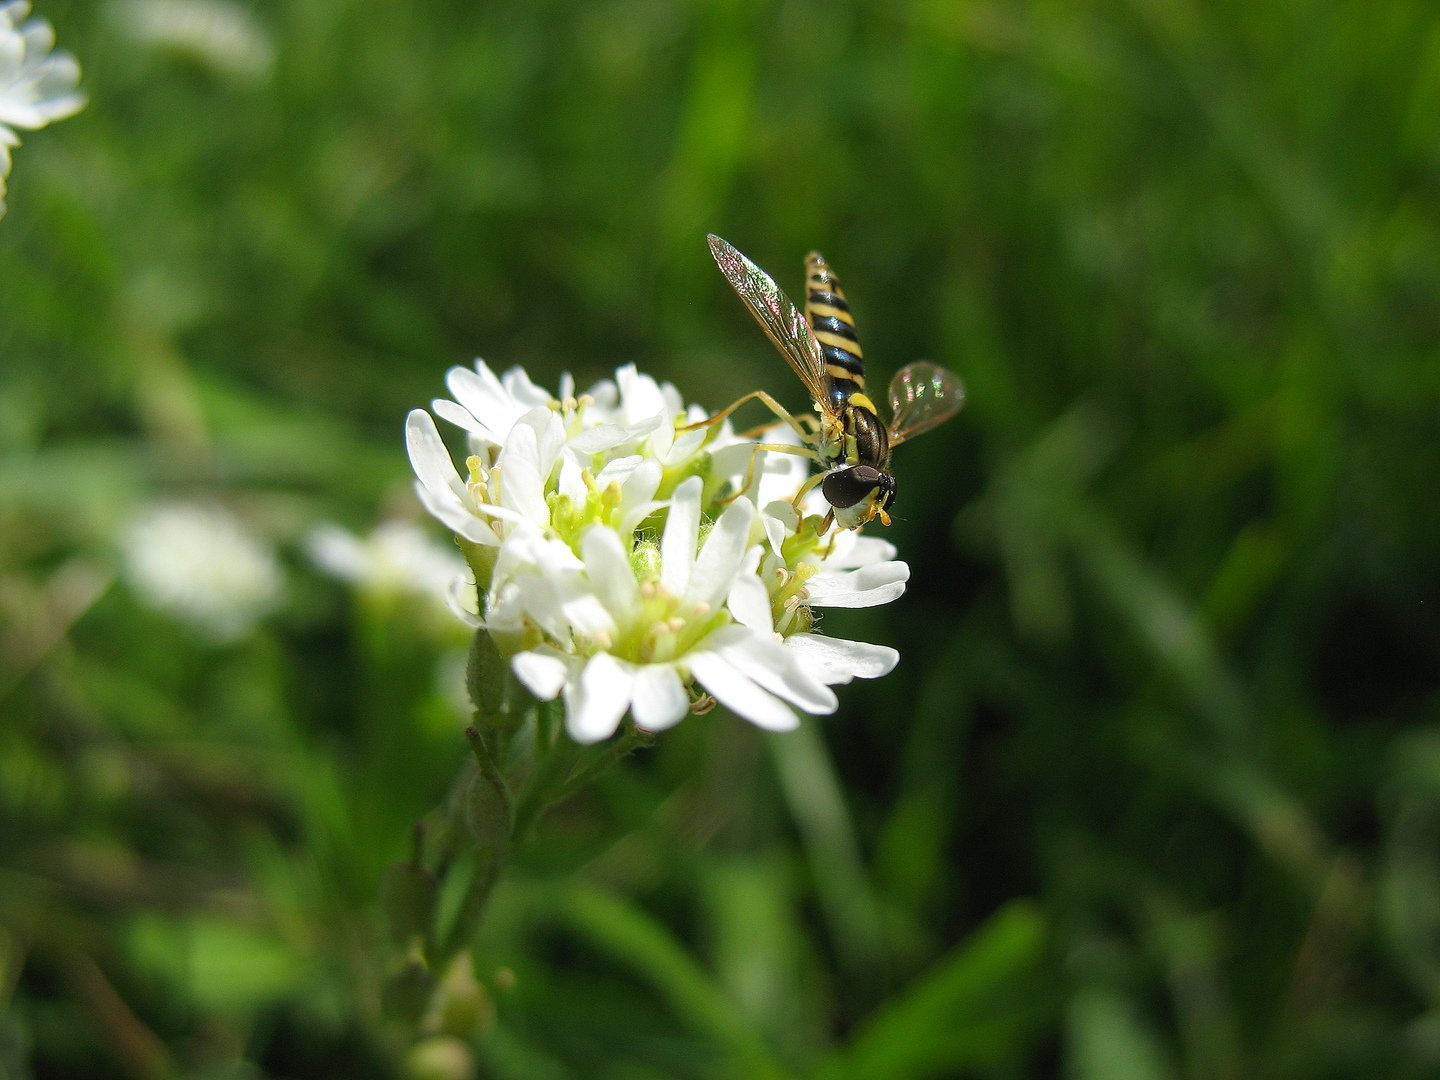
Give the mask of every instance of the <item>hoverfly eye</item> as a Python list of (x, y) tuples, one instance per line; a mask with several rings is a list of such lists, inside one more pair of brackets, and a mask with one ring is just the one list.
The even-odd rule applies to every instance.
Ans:
[(888, 509), (893, 503), (896, 495), (897, 487), (893, 476), (886, 475), (882, 480), (882, 492), (881, 505), (882, 509)]
[(881, 473), (872, 466), (859, 465), (831, 472), (822, 483), (822, 493), (830, 505), (841, 510), (855, 505), (881, 483)]

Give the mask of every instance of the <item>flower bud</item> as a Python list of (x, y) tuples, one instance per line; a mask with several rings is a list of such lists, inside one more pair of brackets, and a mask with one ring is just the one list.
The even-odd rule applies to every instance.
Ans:
[(409, 1049), (404, 1062), (403, 1073), (405, 1080), (471, 1080), (476, 1074), (475, 1062), (472, 1051), (462, 1040), (449, 1036), (437, 1036), (421, 1041)]
[(419, 952), (417, 948), (411, 951), (387, 979), (383, 988), (383, 1007), (386, 1014), (414, 1025), (424, 1016), (430, 1002), (435, 981)]
[(461, 1038), (466, 1038), (487, 1030), (493, 1022), (495, 1013), (494, 1006), (486, 989), (475, 977), (470, 953), (466, 950), (457, 955), (451, 963), (435, 993), (425, 1025), (428, 1030)]

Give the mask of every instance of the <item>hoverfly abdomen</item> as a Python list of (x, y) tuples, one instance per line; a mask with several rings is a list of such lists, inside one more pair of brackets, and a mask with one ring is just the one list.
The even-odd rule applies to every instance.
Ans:
[(820, 345), (830, 383), (832, 402), (839, 408), (850, 394), (865, 387), (863, 352), (843, 289), (835, 275), (821, 255), (812, 252), (807, 259), (807, 289), (805, 313), (812, 334)]

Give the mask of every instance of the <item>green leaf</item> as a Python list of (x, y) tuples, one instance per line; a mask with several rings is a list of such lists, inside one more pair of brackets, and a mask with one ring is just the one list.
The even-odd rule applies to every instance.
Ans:
[(647, 979), (677, 1014), (697, 1031), (710, 1035), (733, 1057), (740, 1075), (759, 1080), (778, 1080), (789, 1075), (755, 1034), (736, 1003), (732, 1002), (667, 929), (638, 908), (604, 892), (588, 888), (574, 888), (562, 900), (560, 914), (573, 929)]
[(1118, 992), (1101, 986), (1090, 986), (1079, 992), (1067, 1009), (1069, 1075), (1075, 1080), (1171, 1080), (1175, 1073), (1168, 1063), (1161, 1043), (1153, 1030), (1137, 1013), (1130, 1002)]
[(954, 1077), (959, 1070), (989, 1065), (1018, 1065), (1031, 1042), (1032, 1030), (1049, 1012), (1045, 992), (1047, 927), (1039, 911), (1027, 902), (1015, 902), (1000, 911), (936, 966), (899, 995), (861, 1030), (847, 1049), (815, 1074), (815, 1080), (923, 1080), (930, 1077)]

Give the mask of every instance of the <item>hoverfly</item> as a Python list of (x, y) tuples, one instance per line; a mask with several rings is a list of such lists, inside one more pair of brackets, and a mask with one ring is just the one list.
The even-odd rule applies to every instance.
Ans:
[[(950, 371), (925, 361), (911, 363), (896, 374), (889, 385), (890, 424), (884, 424), (865, 388), (863, 356), (845, 295), (834, 272), (819, 253), (812, 252), (806, 259), (807, 283), (805, 314), (801, 314), (772, 278), (726, 241), (712, 234), (707, 239), (717, 265), (765, 333), (809, 391), (819, 417), (795, 418), (764, 391), (754, 391), (704, 423), (716, 422), (750, 399), (759, 399), (799, 432), (807, 447), (799, 452), (815, 459), (824, 471), (809, 480), (794, 500), (796, 505), (818, 483), (831, 509), (821, 533), (833, 518), (843, 529), (856, 529), (877, 516), (886, 526), (897, 487), (890, 466), (892, 448), (952, 417), (962, 406), (965, 394), (961, 380)], [(798, 451), (794, 446), (763, 444), (756, 450)]]

